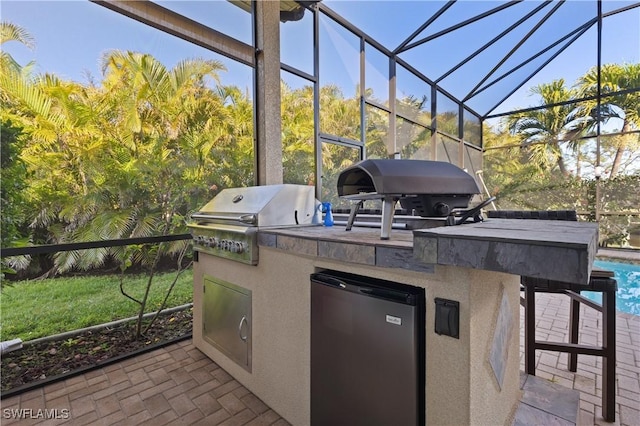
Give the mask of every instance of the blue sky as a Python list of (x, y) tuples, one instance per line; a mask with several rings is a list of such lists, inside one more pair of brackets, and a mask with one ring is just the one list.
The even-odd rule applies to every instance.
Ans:
[[(193, 57), (203, 57), (223, 60), (229, 69), (226, 74), (227, 80), (232, 80), (230, 84), (251, 85), (250, 71), (245, 66), (226, 60), (222, 57), (202, 48), (183, 41), (93, 3), (83, 0), (59, 1), (52, 0), (46, 1), (2, 0), (0, 12), (3, 20), (18, 24), (27, 30), (36, 39), (36, 48), (32, 51), (18, 44), (6, 45), (6, 49), (19, 63), (24, 64), (32, 60), (38, 64), (37, 72), (48, 72), (80, 82), (86, 82), (87, 72), (91, 73), (96, 79), (100, 79), (100, 57), (102, 52), (111, 49), (129, 50), (150, 53), (170, 68), (180, 60)], [(226, 20), (219, 19), (220, 23), (209, 22), (240, 39), (246, 38), (241, 35), (247, 32), (250, 41), (250, 22), (247, 17), (246, 22), (241, 19)], [(249, 15), (225, 1), (215, 3), (224, 9), (228, 7), (227, 16), (236, 12), (239, 17)], [(194, 2), (193, 5), (204, 6), (205, 2)], [(181, 2), (171, 2), (179, 7)], [(196, 8), (193, 13), (198, 14)]]
[[(101, 52), (110, 49), (132, 50), (151, 53), (169, 67), (187, 57), (203, 57), (223, 60), (229, 70), (221, 75), (223, 83), (252, 87), (251, 69), (146, 26), (85, 0), (47, 1), (2, 0), (0, 7), (1, 20), (19, 24), (34, 36), (38, 47), (32, 52), (14, 43), (2, 46), (22, 64), (34, 60), (38, 65), (38, 72), (51, 72), (65, 78), (86, 82), (88, 72), (99, 82), (100, 76), (99, 64)], [(442, 4), (430, 1), (408, 1), (404, 2), (325, 0), (326, 4), (387, 47), (394, 49)], [(596, 63), (594, 27), (509, 99), (500, 109), (523, 108), (535, 104), (535, 100), (527, 96), (530, 87), (562, 77), (570, 84)], [(251, 29), (249, 15), (227, 1), (162, 1), (158, 3), (247, 43), (251, 43)], [(603, 34), (603, 62), (640, 62), (640, 7), (606, 19)], [(420, 63), (419, 69), (425, 69), (428, 77), (440, 74), (469, 53), (470, 46), (465, 50), (456, 46), (475, 43), (473, 33), (459, 32), (460, 39), (436, 42), (410, 50), (402, 57), (410, 62)], [(332, 63), (322, 65), (326, 75), (342, 80), (349, 97), (352, 93), (357, 73), (353, 65), (353, 42), (343, 39), (343, 33), (324, 23), (321, 29), (331, 40), (332, 53), (320, 54), (331, 58)], [(311, 34), (298, 23), (283, 24), (282, 60), (312, 74), (310, 51), (300, 46), (311, 41)], [(377, 93), (385, 90), (384, 66), (372, 60), (368, 65), (368, 83)], [(443, 86), (465, 93), (474, 85), (462, 72), (443, 81)], [(457, 4), (455, 19), (467, 12), (470, 16), (485, 5), (477, 1), (462, 1)], [(585, 10), (583, 1), (569, 0), (565, 13), (575, 15)], [(602, 2), (605, 12), (631, 3), (606, 0)], [(445, 27), (451, 23), (444, 16), (441, 23), (434, 24), (432, 32)], [(475, 79), (482, 65), (478, 62)]]

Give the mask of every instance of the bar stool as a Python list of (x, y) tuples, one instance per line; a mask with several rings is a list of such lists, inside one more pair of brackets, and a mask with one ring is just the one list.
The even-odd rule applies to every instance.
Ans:
[[(521, 297), (521, 304), (524, 308), (525, 360), (526, 374), (535, 375), (535, 353), (536, 349), (569, 353), (568, 369), (573, 372), (577, 372), (577, 358), (578, 354), (598, 356), (602, 357), (602, 406), (603, 418), (608, 422), (615, 422), (616, 326), (616, 297), (617, 285), (613, 272), (595, 268), (593, 268), (589, 282), (585, 285), (524, 276), (520, 278), (525, 297)], [(536, 315), (535, 306), (535, 292), (565, 294), (571, 298), (568, 343), (535, 340)], [(580, 303), (601, 312), (603, 320), (602, 346), (578, 344), (578, 332), (580, 313)], [(578, 220), (575, 211), (488, 211), (488, 217), (493, 218), (556, 220)], [(579, 294), (584, 291), (602, 292), (602, 305), (592, 301)]]

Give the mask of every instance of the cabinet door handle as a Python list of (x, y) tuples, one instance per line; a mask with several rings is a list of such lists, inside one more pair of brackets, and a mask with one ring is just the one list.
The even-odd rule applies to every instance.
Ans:
[(242, 341), (246, 342), (248, 337), (247, 335), (243, 335), (242, 333), (243, 323), (248, 325), (248, 323), (246, 317), (247, 316), (243, 316), (240, 321), (238, 329), (239, 336)]

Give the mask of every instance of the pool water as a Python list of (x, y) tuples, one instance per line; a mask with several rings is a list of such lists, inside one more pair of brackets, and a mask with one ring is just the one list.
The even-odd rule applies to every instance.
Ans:
[[(640, 315), (640, 264), (634, 264), (610, 261), (596, 260), (594, 266), (604, 269), (613, 271), (618, 285), (618, 289), (616, 295), (616, 310), (636, 315)], [(602, 294), (598, 292), (585, 292), (580, 293), (591, 300), (602, 303)]]

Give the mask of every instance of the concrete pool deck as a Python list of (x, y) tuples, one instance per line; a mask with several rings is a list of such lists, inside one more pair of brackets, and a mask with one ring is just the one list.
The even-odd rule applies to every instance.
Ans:
[(607, 249), (599, 248), (596, 255), (598, 259), (605, 260), (615, 261), (617, 260), (626, 261), (640, 264), (640, 250), (624, 249)]

